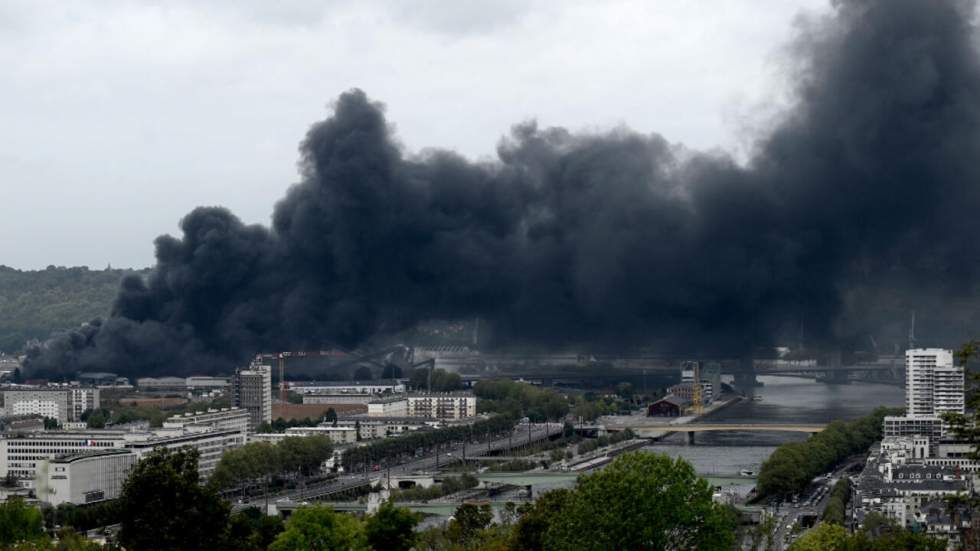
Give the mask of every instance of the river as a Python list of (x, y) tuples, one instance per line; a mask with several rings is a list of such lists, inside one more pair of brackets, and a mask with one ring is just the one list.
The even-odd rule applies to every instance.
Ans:
[[(903, 407), (904, 388), (894, 385), (859, 383), (832, 385), (804, 378), (761, 376), (758, 380), (765, 385), (754, 389), (758, 400), (743, 400), (708, 416), (704, 420), (717, 423), (825, 423), (840, 419), (853, 419), (869, 413), (879, 406)], [(782, 443), (803, 440), (808, 437), (805, 433), (732, 431), (697, 433), (695, 446), (686, 445), (686, 434), (675, 434), (644, 449), (687, 459), (700, 474), (712, 477), (717, 485), (731, 487), (740, 493), (749, 489), (755, 480), (730, 478), (743, 470), (758, 472), (761, 463)]]

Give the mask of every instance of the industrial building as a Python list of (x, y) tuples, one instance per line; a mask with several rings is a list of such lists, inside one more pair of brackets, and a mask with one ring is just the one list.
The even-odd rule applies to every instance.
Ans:
[(271, 366), (254, 361), (247, 369), (239, 369), (231, 379), (232, 405), (246, 410), (249, 416), (248, 429), (253, 434), (261, 423), (272, 423), (272, 403)]
[(691, 401), (687, 399), (672, 395), (668, 395), (650, 404), (647, 412), (648, 416), (667, 417), (681, 417), (691, 406)]
[(404, 383), (396, 381), (384, 382), (380, 381), (359, 383), (311, 381), (291, 382), (288, 387), (295, 392), (302, 394), (335, 394), (342, 395), (351, 394), (360, 395), (365, 394), (375, 396), (387, 394), (401, 394), (406, 392), (406, 387)]

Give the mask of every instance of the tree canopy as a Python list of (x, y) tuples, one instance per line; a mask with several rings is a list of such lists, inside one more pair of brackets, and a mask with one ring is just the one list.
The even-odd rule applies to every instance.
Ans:
[(146, 271), (134, 272), (130, 270), (93, 270), (83, 267), (70, 268), (50, 266), (44, 270), (26, 271), (0, 266), (0, 352), (15, 353), (23, 350), (25, 343), (33, 339), (44, 340), (56, 332), (67, 331), (95, 318), (107, 316), (119, 289), (120, 282), (124, 276), (133, 273), (146, 273)]
[(306, 506), (298, 509), (289, 517), (284, 530), (269, 547), (269, 551), (371, 551), (363, 522), (349, 515), (336, 513), (329, 506)]
[(593, 474), (580, 477), (575, 489), (552, 498), (539, 500), (524, 526), (518, 523), (517, 534), (528, 533), (536, 526), (543, 529), (541, 541), (545, 550), (670, 549), (728, 550), (734, 545), (737, 518), (731, 510), (712, 501), (712, 489), (709, 483), (696, 475), (692, 466), (681, 459), (672, 459), (664, 455), (641, 452), (631, 452), (621, 456), (604, 469)]
[(203, 550), (220, 549), (225, 541), (229, 515), (228, 504), (199, 484), (197, 451), (189, 448), (177, 450), (158, 449), (139, 461), (124, 484), (119, 504), (121, 515), (120, 543), (127, 549), (138, 549), (142, 551)]

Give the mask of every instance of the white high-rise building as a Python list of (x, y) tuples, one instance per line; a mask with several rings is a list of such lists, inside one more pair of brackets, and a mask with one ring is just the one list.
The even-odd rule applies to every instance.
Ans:
[(944, 349), (911, 349), (906, 351), (906, 417), (926, 417), (937, 416), (947, 412), (964, 413), (964, 372), (962, 367), (954, 365), (952, 351)]

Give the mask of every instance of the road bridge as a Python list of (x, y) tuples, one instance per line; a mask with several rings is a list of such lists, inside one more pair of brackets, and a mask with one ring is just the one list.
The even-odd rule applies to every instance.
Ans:
[[(688, 444), (694, 444), (694, 434), (702, 432), (739, 431), (796, 432), (813, 434), (822, 431), (827, 426), (822, 424), (804, 424), (800, 423), (788, 424), (734, 423), (698, 423), (680, 424), (646, 423), (633, 423), (628, 426), (638, 437), (660, 439), (674, 433), (686, 433)], [(617, 427), (609, 426), (607, 430), (613, 431), (622, 430), (627, 426)]]

